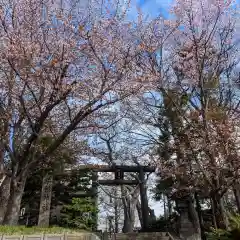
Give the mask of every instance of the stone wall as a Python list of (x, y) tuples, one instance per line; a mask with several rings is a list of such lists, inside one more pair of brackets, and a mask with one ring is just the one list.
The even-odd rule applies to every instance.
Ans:
[(17, 236), (11, 235), (0, 235), (0, 240), (100, 240), (100, 238), (94, 234), (92, 233), (83, 233), (79, 234), (45, 234), (27, 235), (15, 235)]
[[(0, 235), (0, 240), (101, 240), (101, 238), (93, 233), (83, 233), (79, 234), (47, 234), (25, 235)], [(107, 233), (103, 233), (102, 238), (102, 240), (175, 240), (168, 234), (170, 233), (162, 232), (153, 233), (149, 232), (151, 233), (120, 233), (114, 234), (111, 236)]]

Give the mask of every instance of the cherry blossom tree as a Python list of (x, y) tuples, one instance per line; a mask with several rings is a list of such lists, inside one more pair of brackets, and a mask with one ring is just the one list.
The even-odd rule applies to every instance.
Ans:
[(131, 113), (131, 118), (143, 125), (139, 134), (143, 143), (153, 146), (158, 146), (158, 151), (152, 154), (158, 154), (161, 176), (166, 178), (174, 176), (174, 183), (173, 188), (180, 196), (194, 193), (194, 191), (203, 192), (212, 199), (212, 207), (216, 227), (226, 227), (228, 223), (224, 207), (222, 203), (222, 197), (230, 187), (238, 182), (239, 166), (236, 161), (239, 157), (238, 147), (239, 137), (239, 109), (238, 77), (236, 77), (237, 66), (239, 62), (238, 56), (237, 25), (238, 21), (237, 12), (238, 7), (231, 1), (189, 1), (179, 0), (174, 3), (173, 16), (176, 29), (170, 37), (165, 45), (161, 45), (161, 53), (153, 54), (147, 49), (142, 60), (148, 67), (149, 73), (155, 81), (147, 97), (137, 100), (135, 111)]
[[(91, 23), (85, 15), (74, 15), (72, 10), (62, 5), (54, 4), (50, 1), (30, 0), (23, 1), (3, 0), (1, 4), (0, 21), (1, 27), (0, 32), (1, 44), (0, 48), (1, 62), (1, 78), (0, 82), (1, 90), (0, 106), (1, 114), (1, 130), (0, 137), (1, 159), (0, 163), (1, 175), (1, 188), (10, 190), (1, 192), (0, 218), (2, 223), (13, 225), (17, 223), (20, 204), (26, 179), (30, 170), (39, 164), (44, 163), (65, 140), (70, 135), (85, 132), (85, 128), (96, 124), (96, 119), (102, 117), (106, 108), (140, 90), (144, 84), (144, 72), (139, 77), (136, 73), (138, 66), (135, 59), (142, 51), (137, 40), (144, 34), (143, 29), (138, 28), (138, 23), (133, 26), (124, 19), (119, 20), (108, 10), (104, 17)], [(56, 139), (46, 148), (40, 149), (39, 139), (47, 134)]]

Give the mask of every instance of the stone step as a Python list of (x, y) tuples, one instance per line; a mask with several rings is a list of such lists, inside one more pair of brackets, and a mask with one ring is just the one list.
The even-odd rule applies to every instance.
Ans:
[(169, 239), (171, 237), (167, 236), (151, 236), (137, 237), (133, 237), (130, 236), (126, 237), (116, 237), (118, 238), (110, 237), (109, 239), (115, 240), (113, 239), (120, 240), (127, 239), (142, 240), (152, 239), (153, 240), (161, 240), (165, 238)]
[(108, 236), (107, 240), (172, 240), (168, 234), (167, 232), (156, 232), (154, 233), (126, 233), (128, 234), (120, 233), (115, 234), (117, 235)]

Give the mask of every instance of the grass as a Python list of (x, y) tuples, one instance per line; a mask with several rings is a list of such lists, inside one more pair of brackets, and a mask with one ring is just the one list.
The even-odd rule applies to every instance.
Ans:
[(47, 228), (35, 227), (15, 226), (0, 226), (0, 235), (25, 235), (38, 234), (42, 234), (44, 233), (48, 234), (52, 234), (71, 233), (85, 233), (88, 231), (77, 229), (70, 229), (58, 227), (51, 227)]

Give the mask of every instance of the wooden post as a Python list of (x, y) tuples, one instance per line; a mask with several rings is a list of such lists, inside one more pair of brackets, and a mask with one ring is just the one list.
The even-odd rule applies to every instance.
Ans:
[(51, 174), (46, 174), (43, 178), (42, 186), (41, 197), (39, 213), (38, 226), (43, 227), (48, 227), (49, 225), (50, 212), (51, 204), (52, 188), (53, 182), (53, 178)]
[(143, 222), (142, 231), (147, 231), (148, 225), (148, 205), (147, 194), (145, 182), (145, 176), (143, 168), (141, 168), (139, 172), (139, 178), (140, 190), (141, 204), (142, 220)]

